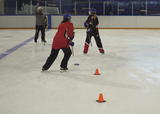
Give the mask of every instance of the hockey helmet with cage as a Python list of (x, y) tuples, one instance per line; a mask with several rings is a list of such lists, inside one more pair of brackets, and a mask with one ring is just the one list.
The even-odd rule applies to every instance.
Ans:
[(89, 11), (89, 14), (93, 14), (92, 13), (96, 14), (96, 9), (95, 8), (91, 8)]
[(64, 14), (63, 17), (64, 19), (68, 19), (70, 22), (71, 18), (71, 15), (69, 14)]

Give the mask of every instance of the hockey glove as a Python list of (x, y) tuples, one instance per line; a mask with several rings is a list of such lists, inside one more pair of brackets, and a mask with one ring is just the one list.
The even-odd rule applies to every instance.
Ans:
[(75, 35), (75, 32), (73, 32), (73, 36), (69, 39), (72, 40), (73, 40)]
[(69, 45), (72, 46), (74, 46), (74, 42), (73, 41), (69, 41)]
[(47, 21), (47, 19), (44, 19), (43, 28), (46, 28), (48, 26)]
[(90, 27), (87, 31), (87, 34), (90, 34), (92, 30)]
[(86, 22), (84, 22), (84, 27), (87, 28), (88, 28), (88, 23)]

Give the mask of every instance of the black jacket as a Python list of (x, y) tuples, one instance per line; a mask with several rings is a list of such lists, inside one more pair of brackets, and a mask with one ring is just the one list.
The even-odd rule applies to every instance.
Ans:
[(99, 34), (98, 30), (98, 26), (99, 22), (98, 18), (96, 14), (92, 15), (89, 15), (89, 16), (86, 21), (88, 24), (89, 25), (87, 29), (89, 29), (89, 28), (93, 30), (91, 32), (90, 35), (95, 35)]

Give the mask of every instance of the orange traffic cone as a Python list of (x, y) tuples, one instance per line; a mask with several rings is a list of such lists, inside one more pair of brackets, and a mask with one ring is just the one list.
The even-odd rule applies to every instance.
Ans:
[(100, 75), (99, 70), (97, 68), (94, 74), (95, 75)]
[(99, 99), (97, 100), (96, 101), (100, 103), (105, 102), (106, 102), (103, 98), (103, 94), (101, 92), (99, 95)]

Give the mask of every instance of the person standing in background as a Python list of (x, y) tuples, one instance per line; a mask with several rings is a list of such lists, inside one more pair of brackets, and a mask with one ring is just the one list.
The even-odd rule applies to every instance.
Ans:
[(41, 38), (42, 42), (46, 43), (44, 42), (46, 42), (45, 37), (45, 29), (47, 25), (47, 20), (46, 15), (42, 13), (43, 9), (42, 7), (38, 7), (39, 5), (39, 4), (38, 2), (35, 9), (36, 23), (36, 27), (35, 25), (36, 31), (34, 41), (36, 44), (37, 42), (37, 40), (39, 35), (39, 31), (41, 31), (42, 35)]

